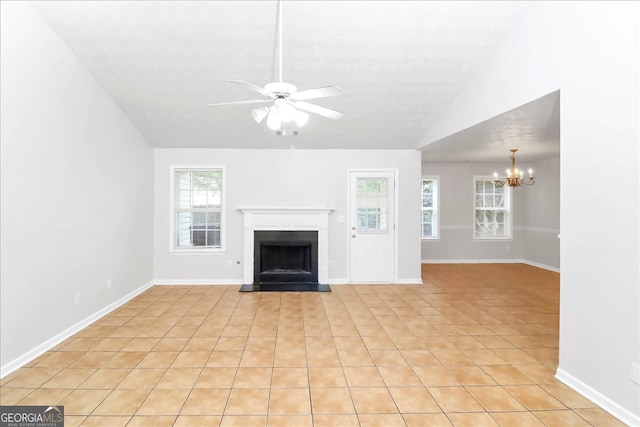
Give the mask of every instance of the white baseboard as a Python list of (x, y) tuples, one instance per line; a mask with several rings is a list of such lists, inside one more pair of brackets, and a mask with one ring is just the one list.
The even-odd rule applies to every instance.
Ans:
[(373, 282), (369, 281), (357, 282), (350, 282), (346, 279), (339, 278), (341, 279), (329, 279), (329, 285), (335, 285), (358, 284), (423, 284), (422, 279), (398, 279), (394, 282)]
[(98, 311), (37, 346), (22, 355), (0, 367), (0, 378), (3, 378), (49, 350), (73, 335), (107, 314), (121, 306), (154, 285), (153, 280), (122, 297)]
[[(162, 279), (164, 280), (154, 280), (153, 284), (161, 286), (169, 285), (174, 286), (186, 285), (186, 286), (209, 285), (243, 285), (242, 280), (233, 279), (227, 280), (212, 280), (208, 279), (200, 280), (195, 280), (191, 279), (183, 280), (176, 279), (168, 280)], [(394, 282), (385, 282), (385, 284), (422, 284), (422, 279), (398, 279)], [(334, 278), (328, 280), (328, 285), (338, 285), (349, 284), (346, 278)], [(363, 282), (362, 283), (368, 284), (372, 282)]]
[(525, 262), (521, 259), (427, 259), (420, 262), (423, 264), (473, 264), (496, 263), (521, 263)]
[(396, 280), (396, 284), (423, 284), (422, 279), (414, 279), (416, 278), (408, 279), (404, 279), (400, 278)]
[(198, 285), (243, 285), (243, 279), (187, 279), (183, 280), (177, 279), (162, 279), (160, 280), (155, 280), (152, 282), (156, 285), (170, 285), (174, 286), (181, 285), (193, 286)]
[(556, 372), (555, 378), (562, 382), (593, 402), (626, 424), (633, 427), (640, 427), (640, 416), (633, 413), (581, 381), (560, 368), (558, 368)]
[(523, 263), (532, 266), (540, 268), (554, 272), (559, 273), (560, 273), (560, 268), (551, 266), (527, 260), (522, 260)]
[(544, 269), (555, 272), (560, 273), (560, 269), (559, 268), (523, 259), (429, 259), (425, 260), (421, 260), (421, 264), (473, 264), (496, 263), (521, 263)]

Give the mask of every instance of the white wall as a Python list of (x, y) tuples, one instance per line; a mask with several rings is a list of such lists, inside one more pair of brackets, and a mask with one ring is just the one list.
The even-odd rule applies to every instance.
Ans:
[(640, 424), (640, 387), (630, 379), (632, 363), (640, 362), (640, 252), (639, 195), (636, 187), (640, 181), (639, 172), (638, 2), (533, 2), (526, 16), (469, 84), (422, 142), (427, 144), (557, 90), (561, 93), (561, 230), (560, 361), (557, 376), (630, 424)]
[[(243, 266), (236, 262), (243, 260), (243, 217), (238, 207), (330, 207), (336, 209), (329, 215), (329, 283), (347, 280), (347, 248), (349, 237), (347, 223), (338, 222), (338, 216), (347, 216), (348, 190), (348, 170), (360, 168), (398, 168), (399, 201), (398, 234), (399, 257), (398, 280), (420, 281), (419, 197), (420, 179), (420, 152), (413, 150), (262, 150), (218, 149), (155, 149), (155, 205), (154, 250), (155, 280), (168, 282), (182, 281), (220, 283), (242, 283)], [(225, 165), (226, 171), (226, 230), (227, 250), (222, 254), (196, 255), (181, 255), (169, 254), (170, 188), (170, 165), (203, 165)]]
[(494, 171), (502, 171), (508, 163), (446, 163), (424, 162), (422, 166), (422, 175), (439, 175), (440, 231), (440, 238), (436, 240), (423, 239), (421, 246), (422, 262), (525, 262), (557, 271), (560, 267), (559, 244), (558, 238), (560, 217), (559, 182), (559, 159), (548, 159), (520, 165), (525, 169), (532, 168), (536, 171), (536, 184), (532, 186), (524, 186), (512, 190), (513, 238), (509, 240), (473, 240), (473, 230), (474, 176), (492, 175)]
[(422, 262), (447, 262), (456, 261), (465, 262), (473, 260), (481, 261), (496, 260), (522, 260), (523, 244), (520, 230), (522, 223), (522, 191), (512, 191), (513, 233), (513, 239), (507, 240), (474, 240), (474, 176), (492, 176), (494, 171), (501, 171), (505, 168), (503, 163), (440, 163), (424, 162), (422, 166), (422, 175), (439, 175), (440, 231), (440, 238), (436, 240), (422, 239)]
[[(75, 57), (26, 2), (1, 2), (1, 183), (1, 344), (0, 362), (3, 376), (46, 348), (56, 336), (150, 281), (152, 277), (152, 161), (152, 150), (148, 143)], [(113, 279), (113, 289), (106, 291), (106, 279)], [(75, 293), (80, 293), (80, 304), (75, 304)]]
[(526, 165), (535, 170), (536, 182), (533, 186), (526, 189), (523, 193), (522, 205), (520, 209), (523, 215), (521, 232), (524, 241), (522, 258), (529, 263), (558, 270), (560, 269), (560, 242), (558, 238), (560, 231), (560, 158), (554, 158), (530, 163)]

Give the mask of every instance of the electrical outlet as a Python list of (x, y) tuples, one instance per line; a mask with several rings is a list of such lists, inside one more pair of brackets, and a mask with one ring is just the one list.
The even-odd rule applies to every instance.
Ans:
[(80, 302), (80, 293), (76, 293), (75, 296), (75, 303), (77, 306)]
[(107, 290), (110, 290), (112, 287), (112, 279), (108, 279), (107, 282)]

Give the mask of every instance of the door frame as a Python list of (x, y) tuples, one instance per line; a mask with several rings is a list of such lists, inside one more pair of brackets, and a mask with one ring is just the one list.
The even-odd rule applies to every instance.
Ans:
[[(399, 202), (398, 198), (399, 180), (399, 168), (349, 168), (347, 171), (347, 225), (346, 229), (347, 247), (347, 283), (352, 284), (356, 284), (361, 282), (353, 282), (351, 279), (351, 236), (352, 232), (351, 227), (353, 202), (351, 197), (352, 189), (352, 173), (375, 173), (379, 172), (384, 173), (392, 173), (394, 178), (394, 187), (393, 191), (394, 201), (393, 207), (394, 211), (393, 237), (394, 251), (394, 264), (393, 283), (398, 283), (398, 264), (399, 259), (398, 254), (398, 210)], [(390, 282), (366, 282), (376, 284), (387, 284)]]

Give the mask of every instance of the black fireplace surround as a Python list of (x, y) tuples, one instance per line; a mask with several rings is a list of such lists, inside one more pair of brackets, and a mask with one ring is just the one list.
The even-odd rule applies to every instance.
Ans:
[(271, 230), (269, 231), (254, 231), (254, 283), (250, 285), (244, 284), (240, 291), (330, 291), (329, 287), (318, 283), (318, 231), (281, 231)]

